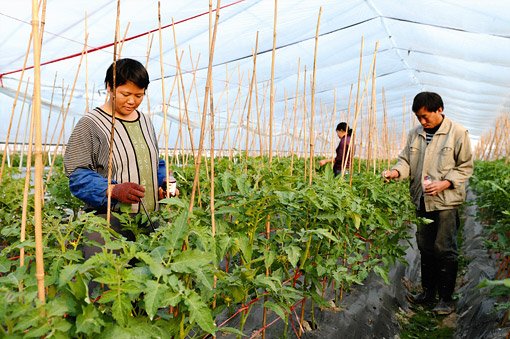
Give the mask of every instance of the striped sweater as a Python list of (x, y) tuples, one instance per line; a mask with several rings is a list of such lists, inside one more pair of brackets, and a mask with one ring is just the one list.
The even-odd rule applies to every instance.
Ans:
[[(111, 133), (111, 116), (99, 108), (95, 108), (80, 119), (69, 138), (64, 158), (65, 173), (69, 177), (71, 192), (86, 203), (86, 209), (105, 211), (109, 156)], [(116, 118), (113, 144), (112, 165), (112, 183), (132, 182), (143, 185), (146, 189), (146, 197), (142, 198), (151, 211), (159, 208), (157, 195), (159, 184), (164, 179), (164, 161), (159, 159), (157, 140), (152, 123), (146, 115), (138, 113), (138, 119), (131, 122)], [(150, 165), (148, 171), (150, 177), (141, 177), (139, 168), (141, 151), (144, 155), (144, 159), (149, 159)], [(132, 204), (131, 213), (137, 213), (140, 209), (139, 204)], [(141, 136), (142, 146), (136, 144), (136, 140), (132, 139), (134, 135)], [(147, 196), (147, 192), (153, 192), (151, 196)], [(118, 206), (114, 206), (114, 210), (118, 210)], [(138, 129), (137, 133), (131, 132)]]

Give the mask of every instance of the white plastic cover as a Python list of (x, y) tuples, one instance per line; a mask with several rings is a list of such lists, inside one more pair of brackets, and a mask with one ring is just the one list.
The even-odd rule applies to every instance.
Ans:
[[(363, 47), (361, 92), (365, 87), (370, 96), (372, 80), (368, 78), (376, 42), (379, 42), (376, 58), (376, 98), (378, 122), (382, 125), (383, 87), (389, 120), (401, 132), (404, 121), (408, 129), (409, 106), (419, 91), (435, 91), (443, 97), (446, 115), (468, 128), (475, 142), (491, 127), (496, 117), (507, 108), (510, 98), (510, 1), (438, 0), (383, 0), (328, 0), (279, 0), (277, 4), (276, 51), (274, 71), (275, 105), (275, 134), (279, 134), (282, 123), (292, 112), (298, 87), (298, 111), (302, 120), (303, 104), (309, 117), (311, 110), (311, 79), (314, 61), (315, 37), (320, 6), (321, 13), (316, 64), (315, 108), (317, 132), (322, 111), (324, 122), (336, 106), (336, 122), (348, 113), (350, 90), (353, 85), (350, 115), (352, 120), (357, 89), (362, 37)], [(74, 57), (41, 66), (43, 110), (43, 138), (48, 130), (48, 140), (62, 121), (61, 111), (68, 111), (63, 138), (67, 139), (78, 118), (89, 108), (103, 104), (105, 99), (104, 74), (113, 59), (113, 47), (88, 52), (81, 57), (80, 52), (113, 43), (118, 1), (94, 0), (83, 1), (47, 0), (41, 61), (45, 63), (78, 54)], [(262, 127), (266, 131), (268, 126), (275, 1), (265, 0), (222, 1), (214, 54), (213, 85), (216, 128), (219, 132), (218, 148), (231, 114), (230, 132), (232, 141), (239, 125), (246, 124), (247, 109), (243, 112), (253, 71), (253, 53), (258, 32), (256, 76), (258, 97), (253, 96), (253, 120), (257, 98)], [(19, 143), (25, 127), (30, 104), (33, 75), (32, 69), (25, 71), (21, 84), (22, 70), (31, 32), (31, 0), (0, 0), (0, 120), (0, 141), (4, 141), (10, 128), (10, 144), (17, 132)], [(209, 1), (205, 0), (161, 1), (161, 26), (168, 26), (174, 19), (176, 40), (184, 82), (190, 117), (197, 144), (207, 72), (209, 36)], [(158, 2), (154, 0), (121, 0), (119, 40), (126, 37), (121, 49), (122, 57), (134, 58), (147, 65), (151, 80), (147, 97), (140, 109), (153, 115), (157, 133), (161, 127), (163, 102), (158, 25)], [(184, 121), (184, 100), (176, 82), (173, 88), (177, 66), (172, 26), (161, 30), (165, 97), (168, 102), (169, 148), (175, 147), (180, 115)], [(14, 112), (12, 106), (19, 86), (20, 91)], [(33, 66), (33, 57), (30, 51), (26, 66)], [(369, 98), (365, 94), (363, 112)], [(142, 34), (154, 30), (154, 34)], [(151, 49), (147, 59), (148, 45)]]

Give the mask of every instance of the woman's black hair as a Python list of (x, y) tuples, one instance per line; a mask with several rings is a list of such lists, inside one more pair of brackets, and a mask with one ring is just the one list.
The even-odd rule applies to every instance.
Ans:
[(336, 128), (337, 131), (346, 131), (348, 136), (351, 136), (352, 132), (352, 130), (350, 127), (347, 132), (347, 123), (346, 122), (342, 122), (338, 124)]
[[(116, 87), (126, 84), (128, 80), (132, 82), (141, 89), (147, 89), (149, 82), (149, 77), (147, 72), (144, 66), (139, 62), (133, 59), (125, 58), (116, 61), (116, 76), (115, 83)], [(113, 62), (108, 69), (106, 73), (105, 82), (105, 87), (109, 86), (113, 91)]]

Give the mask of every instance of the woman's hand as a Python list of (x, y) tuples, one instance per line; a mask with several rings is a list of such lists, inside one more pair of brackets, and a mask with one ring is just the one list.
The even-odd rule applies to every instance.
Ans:
[(111, 194), (112, 198), (113, 198), (122, 203), (126, 204), (130, 204), (139, 203), (140, 199), (144, 197), (144, 193), (145, 191), (144, 187), (138, 184), (130, 182), (125, 182), (127, 183), (115, 184), (113, 187)]
[(331, 162), (331, 159), (322, 159), (324, 160), (320, 160), (319, 163), (320, 166), (324, 166), (326, 164)]

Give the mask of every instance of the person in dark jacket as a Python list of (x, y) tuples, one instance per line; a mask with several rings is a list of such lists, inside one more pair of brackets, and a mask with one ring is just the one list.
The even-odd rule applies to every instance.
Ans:
[(319, 165), (322, 166), (329, 163), (334, 163), (333, 170), (336, 176), (340, 175), (345, 165), (345, 174), (349, 174), (349, 171), (351, 167), (351, 160), (353, 157), (355, 149), (353, 145), (351, 153), (349, 149), (351, 146), (351, 139), (352, 129), (348, 127), (347, 122), (342, 122), (337, 125), (336, 132), (340, 140), (339, 144), (336, 150), (336, 157), (332, 159), (324, 159), (319, 162)]

